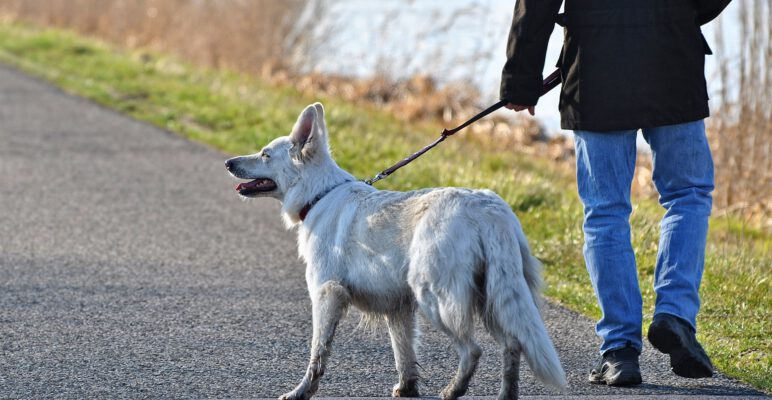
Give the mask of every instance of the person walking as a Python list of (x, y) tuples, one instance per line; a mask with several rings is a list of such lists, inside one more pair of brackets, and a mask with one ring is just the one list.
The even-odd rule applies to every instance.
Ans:
[(558, 14), (563, 0), (517, 0), (507, 47), (507, 60), (502, 73), (501, 98), (509, 109), (533, 113), (540, 94), (547, 44), (555, 23), (564, 26), (564, 42), (558, 65), (562, 81), (559, 105), (562, 129), (574, 130), (578, 191), (584, 207), (584, 259), (602, 314), (595, 331), (602, 340), (599, 360), (589, 373), (589, 382), (614, 386), (636, 385), (642, 382), (638, 360), (642, 347), (642, 300), (637, 278), (636, 262), (630, 238), (631, 188), (635, 164), (637, 130), (641, 130), (653, 153), (653, 181), (666, 214), (662, 218), (654, 280), (656, 299), (654, 315), (647, 335), (652, 346), (669, 356), (673, 373), (688, 378), (712, 377), (713, 369), (710, 359), (696, 339), (696, 319), (700, 306), (699, 291), (704, 265), (704, 256), (714, 185), (713, 163), (705, 132), (704, 119), (709, 116), (708, 97), (704, 73), (704, 56), (712, 53), (699, 27), (713, 19), (727, 6), (730, 0), (566, 0), (564, 14)]

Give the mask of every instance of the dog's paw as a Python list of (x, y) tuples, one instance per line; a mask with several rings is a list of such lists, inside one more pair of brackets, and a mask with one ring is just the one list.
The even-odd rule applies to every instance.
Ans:
[(308, 392), (299, 392), (295, 389), (294, 391), (284, 394), (277, 399), (280, 400), (305, 400), (310, 399), (311, 396), (306, 393)]
[(447, 386), (440, 392), (439, 397), (443, 400), (453, 400), (457, 399), (462, 396), (466, 393), (466, 389), (462, 389), (456, 388), (454, 384), (452, 384)]
[(414, 382), (413, 384), (408, 384), (402, 385), (398, 384), (393, 387), (392, 397), (420, 397), (419, 391), (417, 386)]

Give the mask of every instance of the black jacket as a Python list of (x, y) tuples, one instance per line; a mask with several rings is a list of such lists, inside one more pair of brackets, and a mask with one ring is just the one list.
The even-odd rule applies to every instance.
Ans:
[(517, 0), (507, 48), (508, 58), (502, 73), (501, 99), (520, 105), (536, 105), (539, 96), (547, 44), (555, 23), (564, 25), (564, 44), (558, 64), (563, 82), (560, 98), (561, 125), (563, 129), (600, 131), (624, 130), (676, 124), (708, 117), (708, 98), (704, 73), (704, 54), (711, 54), (699, 27), (716, 17), (731, 0), (566, 0), (565, 14), (557, 15), (563, 0)]

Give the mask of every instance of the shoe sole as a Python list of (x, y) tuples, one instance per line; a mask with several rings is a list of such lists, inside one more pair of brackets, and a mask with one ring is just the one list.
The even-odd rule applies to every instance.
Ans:
[(588, 380), (593, 384), (604, 384), (608, 386), (619, 387), (634, 386), (642, 383), (642, 379), (640, 371), (627, 371), (621, 370), (612, 375), (608, 376), (608, 373), (599, 376), (591, 373)]
[(682, 342), (679, 336), (674, 332), (666, 328), (650, 327), (648, 335), (649, 342), (659, 351), (669, 355), (671, 367), (674, 373), (679, 376), (687, 378), (703, 378), (712, 377), (713, 373), (712, 366), (708, 363), (696, 352), (689, 351), (688, 346)]
[(604, 384), (608, 386), (617, 387), (624, 387), (640, 385), (642, 383), (642, 379), (640, 375), (632, 374), (623, 374), (621, 372), (609, 378), (605, 379), (594, 380), (591, 376), (589, 381), (593, 384)]

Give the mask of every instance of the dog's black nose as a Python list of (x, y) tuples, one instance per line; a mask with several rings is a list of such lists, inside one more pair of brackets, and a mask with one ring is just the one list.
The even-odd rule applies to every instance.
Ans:
[(227, 170), (231, 170), (233, 164), (231, 159), (225, 161), (225, 166)]

